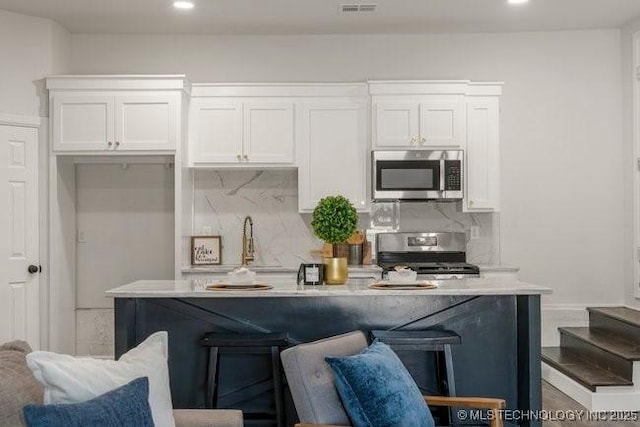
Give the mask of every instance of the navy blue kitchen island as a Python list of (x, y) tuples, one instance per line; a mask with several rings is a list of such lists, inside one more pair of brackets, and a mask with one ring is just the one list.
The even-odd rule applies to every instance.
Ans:
[[(540, 342), (540, 294), (549, 291), (545, 288), (512, 280), (490, 279), (468, 279), (437, 282), (438, 288), (429, 290), (369, 290), (370, 279), (351, 280), (347, 285), (304, 288), (291, 282), (273, 283), (274, 288), (266, 291), (207, 291), (202, 281), (140, 281), (111, 290), (107, 294), (115, 299), (115, 350), (118, 357), (156, 331), (165, 330), (169, 332), (169, 367), (174, 408), (205, 408), (208, 350), (200, 345), (200, 339), (207, 332), (250, 334), (287, 331), (293, 343), (303, 343), (351, 331), (447, 329), (461, 335), (461, 343), (452, 347), (452, 354), (457, 395), (505, 398), (508, 410), (541, 411)], [(220, 358), (218, 407), (235, 407), (247, 412), (274, 412), (271, 388), (271, 361), (264, 354), (221, 354)], [(436, 385), (432, 355), (421, 352), (408, 352), (400, 355), (425, 394), (435, 393)], [(514, 412), (505, 424), (539, 426), (542, 422)], [(287, 417), (291, 425), (295, 420), (295, 412), (289, 401)]]

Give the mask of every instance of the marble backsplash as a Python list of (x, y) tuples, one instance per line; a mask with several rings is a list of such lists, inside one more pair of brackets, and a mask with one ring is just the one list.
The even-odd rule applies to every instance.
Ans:
[[(257, 265), (276, 265), (295, 267), (312, 259), (310, 251), (320, 248), (322, 242), (315, 237), (310, 225), (311, 215), (298, 213), (297, 189), (297, 170), (195, 170), (193, 234), (201, 234), (209, 227), (212, 235), (222, 235), (222, 264), (240, 264), (242, 227), (245, 216), (250, 215), (253, 219)], [(499, 214), (487, 213), (462, 213), (458, 203), (403, 203), (400, 207), (400, 231), (463, 231), (470, 237), (471, 226), (479, 228), (478, 238), (468, 240), (468, 261), (477, 264), (499, 264)], [(369, 215), (361, 214), (359, 228), (369, 228)]]

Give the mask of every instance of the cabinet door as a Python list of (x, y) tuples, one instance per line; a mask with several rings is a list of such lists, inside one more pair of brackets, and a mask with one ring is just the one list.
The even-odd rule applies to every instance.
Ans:
[(290, 164), (294, 162), (294, 104), (289, 102), (252, 102), (244, 104), (243, 160), (252, 163), (275, 163)]
[(420, 105), (420, 146), (428, 146), (447, 147), (451, 146), (464, 148), (466, 140), (465, 126), (466, 122), (466, 115), (465, 102), (422, 102)]
[(189, 142), (191, 153), (191, 164), (222, 163), (240, 163), (242, 159), (242, 102), (220, 102), (208, 100), (194, 100), (191, 105), (189, 132)]
[(466, 155), (467, 172), (466, 177), (466, 194), (464, 206), (466, 212), (479, 211), (491, 211), (499, 209), (500, 184), (499, 179), (499, 101), (495, 98), (486, 100), (470, 101), (467, 106), (468, 112), (468, 137)]
[(379, 147), (400, 147), (409, 148), (413, 146), (417, 147), (419, 138), (419, 103), (405, 103), (377, 102), (374, 109), (375, 131), (376, 136), (374, 146)]
[(104, 151), (112, 148), (114, 140), (114, 96), (90, 95), (83, 96), (58, 94), (53, 97), (52, 125), (53, 129), (53, 151)]
[(157, 94), (159, 95), (136, 95), (116, 96), (115, 101), (115, 138), (114, 149), (120, 151), (153, 150), (175, 150), (178, 134), (177, 95)]
[(299, 167), (299, 209), (303, 212), (312, 211), (321, 198), (332, 195), (344, 195), (360, 210), (367, 210), (366, 188), (367, 184), (366, 167), (367, 159), (365, 102), (328, 102), (306, 103), (303, 108), (301, 157)]

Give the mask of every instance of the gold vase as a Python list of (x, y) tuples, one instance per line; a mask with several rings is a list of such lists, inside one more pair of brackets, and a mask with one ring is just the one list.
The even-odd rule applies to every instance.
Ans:
[(348, 269), (347, 258), (341, 257), (335, 257), (331, 258), (325, 258), (325, 264), (324, 279), (327, 285), (332, 285), (343, 284), (347, 282), (348, 276)]

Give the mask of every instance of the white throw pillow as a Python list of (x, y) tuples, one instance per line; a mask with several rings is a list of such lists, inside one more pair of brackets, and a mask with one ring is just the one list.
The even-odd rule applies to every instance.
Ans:
[(149, 402), (155, 427), (175, 427), (168, 373), (168, 335), (166, 331), (154, 333), (136, 347), (121, 356), (118, 361), (81, 358), (42, 351), (33, 352), (27, 355), (27, 363), (36, 378), (44, 387), (44, 404), (75, 403), (84, 402), (121, 386), (139, 377), (149, 377)]

